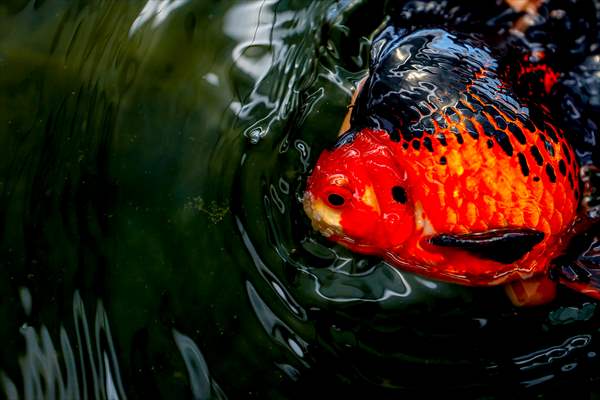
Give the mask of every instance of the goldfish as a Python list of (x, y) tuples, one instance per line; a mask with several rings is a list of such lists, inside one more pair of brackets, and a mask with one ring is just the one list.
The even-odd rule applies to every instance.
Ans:
[[(534, 305), (546, 303), (554, 298), (556, 283), (549, 274), (553, 260), (564, 252), (574, 229), (581, 192), (577, 159), (564, 131), (554, 123), (550, 110), (542, 104), (523, 100), (522, 92), (531, 90), (531, 85), (518, 86), (532, 69), (543, 75), (540, 87), (549, 93), (558, 76), (548, 66), (520, 67), (518, 78), (511, 80), (515, 65), (503, 65), (497, 54), (480, 37), (443, 28), (418, 29), (409, 33), (389, 26), (373, 41), (369, 71), (356, 93), (344, 129), (333, 147), (322, 151), (307, 181), (302, 205), (314, 229), (327, 238), (357, 253), (381, 257), (395, 267), (431, 278), (471, 286), (504, 285), (514, 305)], [(523, 290), (536, 292), (537, 296), (522, 297)]]

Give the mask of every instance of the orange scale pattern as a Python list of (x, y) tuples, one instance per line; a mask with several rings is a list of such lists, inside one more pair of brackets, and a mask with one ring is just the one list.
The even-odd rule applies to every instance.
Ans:
[[(436, 264), (440, 264), (438, 273), (448, 279), (470, 284), (497, 284), (513, 278), (527, 278), (538, 273), (563, 249), (566, 235), (574, 219), (578, 203), (578, 190), (568, 180), (577, 181), (578, 171), (573, 151), (566, 141), (563, 132), (547, 122), (543, 129), (530, 123), (528, 128), (518, 118), (512, 119), (506, 114), (495, 108), (495, 118), (487, 112), (481, 112), (496, 132), (490, 134), (476, 117), (464, 115), (455, 107), (451, 111), (460, 117), (453, 122), (446, 114), (440, 116), (446, 121), (444, 129), (434, 121), (434, 131), (431, 135), (432, 152), (421, 143), (417, 150), (412, 144), (406, 148), (402, 142), (388, 142), (402, 169), (408, 172), (407, 188), (413, 199), (419, 199), (423, 218), (434, 232), (460, 234), (502, 228), (531, 228), (545, 233), (544, 240), (515, 265), (502, 264), (495, 261), (482, 260), (463, 252), (448, 252), (443, 263), (436, 257), (428, 257), (427, 253), (433, 250), (425, 242), (428, 232), (416, 235), (401, 249), (396, 249), (393, 257), (418, 262), (433, 260), (428, 268), (435, 272)], [(520, 140), (508, 129), (509, 122), (518, 128), (525, 139)], [(465, 127), (468, 120), (478, 130), (478, 138), (474, 138)], [(503, 132), (508, 140), (501, 146), (496, 133)], [(530, 149), (535, 146), (539, 152), (537, 159)], [(386, 132), (371, 132), (382, 139)], [(560, 159), (566, 164), (561, 173), (559, 165)], [(435, 138), (445, 137), (445, 146)], [(504, 120), (504, 124), (497, 124), (498, 115)], [(489, 148), (488, 140), (494, 144)], [(463, 100), (463, 105), (471, 106)]]

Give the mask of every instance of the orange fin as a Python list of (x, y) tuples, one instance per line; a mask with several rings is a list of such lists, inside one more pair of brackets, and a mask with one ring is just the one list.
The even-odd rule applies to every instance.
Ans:
[(531, 229), (507, 229), (499, 229), (476, 233), (455, 235), (451, 234), (442, 234), (434, 236), (429, 240), (431, 244), (443, 247), (451, 247), (469, 252), (481, 258), (487, 259), (507, 264), (513, 263), (521, 258), (543, 239), (544, 235), (542, 232)]
[(513, 305), (520, 307), (526, 307), (543, 305), (548, 303), (554, 299), (556, 294), (556, 283), (545, 276), (525, 280), (516, 280), (509, 283), (504, 286), (507, 294)]

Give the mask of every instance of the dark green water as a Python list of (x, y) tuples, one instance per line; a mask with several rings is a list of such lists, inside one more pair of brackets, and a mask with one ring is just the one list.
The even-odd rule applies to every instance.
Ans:
[(385, 19), (379, 3), (363, 1), (211, 1), (205, 0), (125, 1), (8, 0), (0, 3), (0, 391), (7, 398), (319, 398), (323, 397), (372, 398), (459, 393), (467, 397), (533, 396), (566, 392), (573, 398), (589, 397), (600, 377), (600, 319), (595, 301), (563, 289), (554, 303), (533, 309), (514, 309), (500, 288), (472, 289), (423, 279), (328, 244), (311, 231), (299, 202), (306, 176), (322, 148), (334, 141), (355, 84), (365, 75), (370, 35)]

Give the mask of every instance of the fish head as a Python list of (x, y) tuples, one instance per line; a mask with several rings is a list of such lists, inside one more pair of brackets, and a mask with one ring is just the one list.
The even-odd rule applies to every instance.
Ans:
[(313, 228), (330, 239), (362, 254), (379, 254), (402, 245), (414, 228), (414, 214), (408, 191), (406, 175), (385, 144), (378, 140), (377, 133), (367, 130), (358, 134), (352, 142), (343, 144), (331, 150), (325, 150), (320, 156), (308, 180), (303, 202), (305, 212), (311, 220)]

